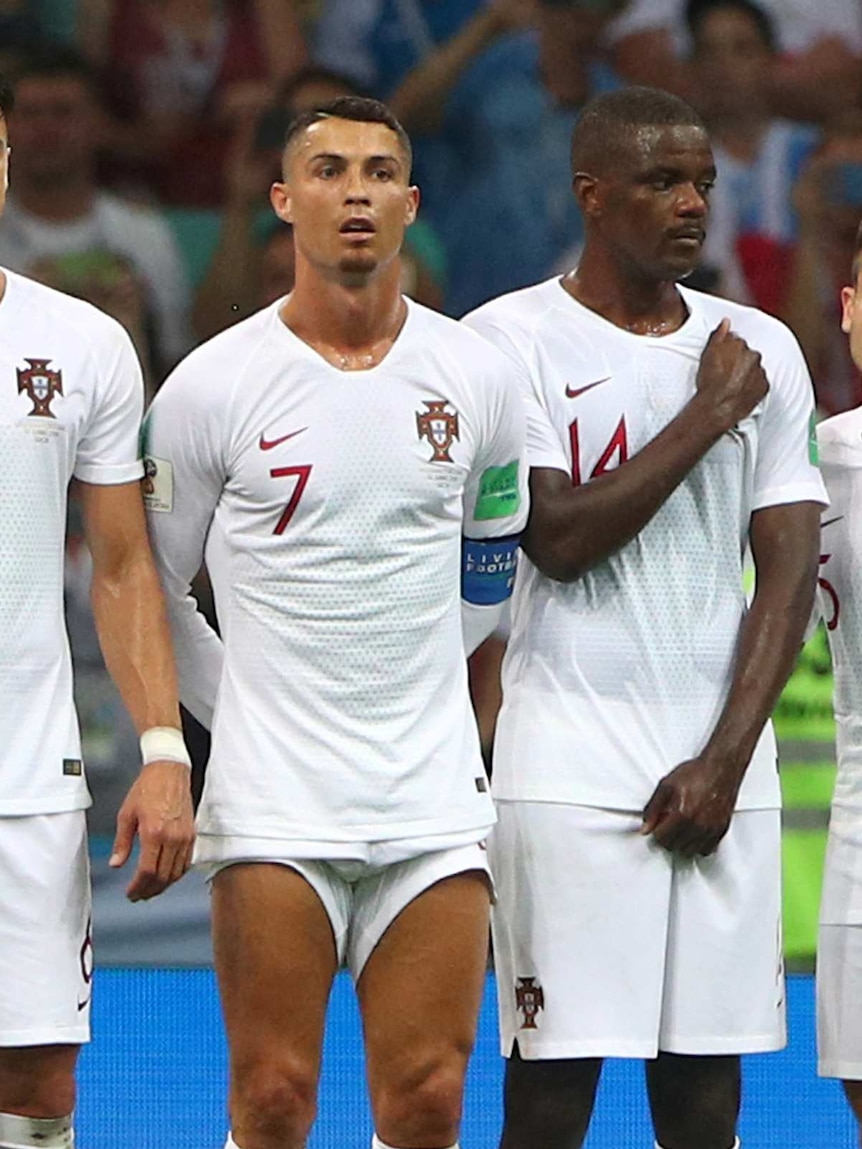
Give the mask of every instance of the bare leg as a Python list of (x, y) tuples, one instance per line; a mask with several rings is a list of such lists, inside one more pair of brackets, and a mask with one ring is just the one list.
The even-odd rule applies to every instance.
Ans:
[(53, 1045), (33, 1047), (0, 1049), (0, 1112), (39, 1118), (65, 1117), (73, 1112), (75, 1104), (75, 1067), (79, 1051), (78, 1045)]
[(843, 1080), (842, 1085), (849, 1104), (856, 1118), (859, 1128), (859, 1141), (861, 1147), (862, 1145), (862, 1081), (858, 1080)]
[(384, 1143), (402, 1149), (443, 1149), (457, 1142), (466, 1067), (473, 1045), (486, 974), (489, 918), (489, 896), (486, 876), (473, 871), (442, 879), (411, 902), (388, 928), (366, 963), (357, 986), (364, 1027), (370, 1092), (377, 1134)]
[(581, 1059), (529, 1061), (521, 1059), (516, 1046), (506, 1066), (504, 1100), (505, 1120), (500, 1149), (533, 1149), (540, 1145), (545, 1149), (579, 1149), (585, 1139), (593, 1109), (602, 1063), (601, 1059)]
[(329, 919), (314, 889), (296, 872), (281, 864), (237, 864), (219, 872), (213, 881), (213, 930), (216, 967), (230, 1050), (230, 1111), (234, 1141), (244, 1149), (303, 1149), (314, 1118), (326, 1006), (336, 968), (336, 951)]
[(657, 1058), (646, 1062), (646, 1080), (656, 1137), (663, 1149), (730, 1149), (734, 1146), (741, 1099), (741, 1069), (739, 1056), (690, 1056), (660, 1053)]

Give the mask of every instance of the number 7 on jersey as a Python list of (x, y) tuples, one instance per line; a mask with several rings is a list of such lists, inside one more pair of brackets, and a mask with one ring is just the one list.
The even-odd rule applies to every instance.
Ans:
[(289, 524), (302, 496), (312, 470), (312, 464), (273, 468), (269, 471), (272, 478), (281, 478), (294, 477), (296, 481), (290, 497), (273, 532), (276, 535), (281, 535)]

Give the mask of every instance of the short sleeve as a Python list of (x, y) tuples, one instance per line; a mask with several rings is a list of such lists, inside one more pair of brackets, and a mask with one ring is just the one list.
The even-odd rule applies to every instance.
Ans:
[(526, 446), (528, 467), (557, 469), (569, 473), (571, 468), (565, 447), (546, 410), (536, 378), (515, 338), (497, 322), (491, 319), (484, 308), (467, 316), (463, 321), (504, 353), (513, 364), (515, 382), (520, 395), (526, 422)]
[(112, 323), (109, 329), (109, 337), (93, 346), (91, 368), (97, 375), (93, 403), (78, 445), (74, 471), (75, 478), (87, 483), (109, 485), (130, 482), (140, 479), (143, 473), (139, 450), (140, 427), (143, 410), (144, 388), (141, 367), (130, 338), (120, 326)]

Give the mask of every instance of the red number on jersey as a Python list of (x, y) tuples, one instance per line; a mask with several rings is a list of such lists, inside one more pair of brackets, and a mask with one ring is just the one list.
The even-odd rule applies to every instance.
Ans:
[[(604, 451), (590, 474), (590, 479), (595, 478), (611, 469), (610, 463), (614, 460), (617, 467), (626, 461), (628, 457), (627, 442), (627, 433), (624, 414)], [(580, 448), (578, 426), (578, 420), (574, 419), (569, 428), (572, 457), (572, 481), (574, 486), (579, 486), (582, 482), (580, 459)]]
[[(829, 631), (835, 630), (838, 624), (840, 610), (840, 606), (838, 596), (832, 584), (826, 578), (818, 577), (818, 584), (822, 589), (832, 604), (832, 612), (831, 617), (825, 618), (826, 626)], [(829, 554), (827, 555), (820, 555), (819, 559), (820, 567), (824, 566), (833, 555)]]
[(300, 500), (309, 478), (313, 465), (302, 465), (276, 468), (269, 470), (272, 478), (293, 477), (297, 480), (289, 500), (274, 530), (274, 535), (281, 535), (289, 524)]

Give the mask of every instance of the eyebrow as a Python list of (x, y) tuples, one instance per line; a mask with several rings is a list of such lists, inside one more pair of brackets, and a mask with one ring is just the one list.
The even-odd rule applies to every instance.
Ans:
[[(321, 160), (338, 161), (343, 162), (349, 158), (342, 153), (331, 153), (321, 152), (310, 156), (306, 162), (311, 163)], [(362, 162), (369, 163), (391, 162), (400, 165), (402, 162), (397, 155), (391, 153), (367, 156)]]

